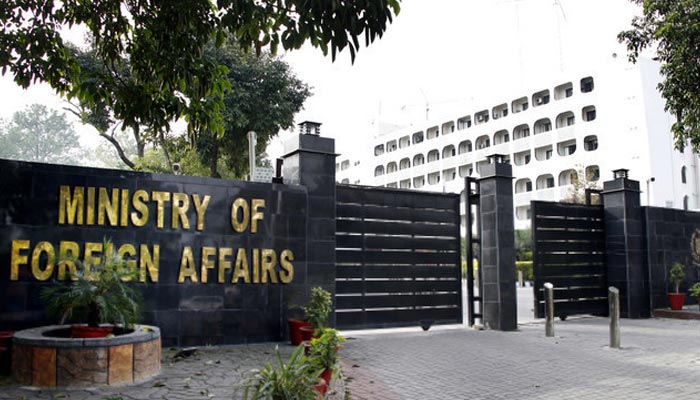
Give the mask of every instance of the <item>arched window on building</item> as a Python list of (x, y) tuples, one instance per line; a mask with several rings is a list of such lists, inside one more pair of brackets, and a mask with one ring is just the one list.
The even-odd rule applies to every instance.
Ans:
[(681, 171), (681, 182), (684, 184), (688, 183), (687, 182), (687, 170), (686, 166), (682, 166)]

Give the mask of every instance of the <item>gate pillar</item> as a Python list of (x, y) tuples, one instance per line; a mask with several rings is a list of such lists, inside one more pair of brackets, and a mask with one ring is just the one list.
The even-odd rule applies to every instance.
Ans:
[(615, 180), (604, 182), (604, 189), (602, 193), (604, 208), (606, 251), (606, 265), (608, 285), (620, 289), (620, 302), (621, 316), (628, 318), (647, 318), (651, 317), (648, 274), (644, 257), (644, 237), (639, 182), (628, 178), (628, 170), (622, 169), (613, 171)]
[(481, 250), (480, 265), (482, 282), (481, 283), (483, 307), (483, 322), (487, 328), (506, 331), (517, 329), (517, 310), (515, 260), (512, 166), (504, 162), (504, 155), (495, 154), (488, 157), (490, 163), (481, 167), (481, 177), (479, 181), (480, 195)]
[[(299, 134), (284, 143), (284, 159), (282, 173), (285, 184), (300, 185), (307, 188), (307, 203), (304, 210), (299, 209), (300, 217), (306, 214), (306, 249), (305, 260), (295, 260), (295, 282), (286, 288), (290, 303), (303, 304), (307, 299), (296, 297), (309, 294), (311, 287), (321, 287), (330, 292), (335, 302), (336, 256), (336, 220), (335, 144), (333, 139), (311, 134)], [(293, 230), (299, 228), (294, 226), (301, 221), (290, 221), (288, 229)], [(333, 311), (330, 317), (330, 323), (335, 326), (335, 316)], [(302, 123), (302, 130), (306, 129), (305, 124), (317, 125), (313, 123)]]

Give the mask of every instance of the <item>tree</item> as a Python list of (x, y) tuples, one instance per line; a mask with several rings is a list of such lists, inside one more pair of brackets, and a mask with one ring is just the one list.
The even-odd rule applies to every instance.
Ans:
[[(218, 48), (228, 39), (234, 40), (245, 50), (254, 49), (259, 53), (266, 46), (274, 53), (280, 45), (285, 49), (297, 49), (307, 42), (335, 58), (337, 52), (347, 48), (353, 61), (363, 35), (367, 46), (383, 34), (394, 15), (400, 11), (399, 0), (216, 0), (179, 0), (157, 1), (131, 0), (62, 1), (28, 0), (7, 0), (0, 3), (0, 67), (3, 73), (9, 71), (17, 84), (25, 88), (36, 81), (46, 82), (59, 93), (88, 104), (105, 103), (114, 110), (114, 119), (122, 122), (125, 128), (138, 130), (145, 126), (154, 138), (168, 131), (172, 121), (184, 116), (191, 131), (200, 132), (209, 131), (218, 136), (224, 132), (223, 96), (227, 88), (225, 68), (203, 57), (206, 45), (213, 41)], [(120, 86), (92, 84), (85, 75), (75, 55), (60, 36), (60, 28), (74, 25), (84, 26), (93, 38), (95, 55), (117, 78), (125, 58), (129, 63), (131, 79)]]
[(205, 51), (205, 56), (215, 63), (224, 66), (228, 69), (227, 78), (232, 88), (224, 96), (224, 131), (221, 136), (209, 130), (199, 131), (190, 131), (190, 139), (197, 151), (203, 164), (209, 167), (210, 176), (216, 177), (220, 176), (218, 169), (219, 162), (222, 158), (234, 177), (243, 178), (248, 171), (248, 145), (247, 132), (254, 131), (257, 135), (256, 154), (261, 154), (266, 148), (271, 138), (278, 134), (279, 130), (291, 128), (294, 122), (294, 115), (301, 110), (304, 102), (310, 95), (309, 87), (294, 76), (287, 63), (267, 53), (257, 56), (243, 51), (233, 42), (219, 48), (210, 45)]
[(666, 102), (665, 109), (677, 117), (672, 129), (676, 148), (682, 151), (688, 142), (695, 153), (700, 152), (700, 28), (700, 2), (692, 0), (630, 0), (643, 6), (643, 15), (635, 17), (632, 21), (632, 29), (621, 32), (618, 36), (618, 41), (626, 43), (629, 60), (635, 63), (644, 49), (656, 46), (656, 58), (661, 64), (660, 70), (663, 80), (657, 87)]
[(79, 153), (80, 145), (78, 136), (66, 118), (64, 114), (60, 114), (55, 110), (50, 111), (42, 104), (33, 104), (28, 106), (22, 111), (14, 113), (11, 121), (0, 136), (0, 157), (7, 158), (47, 163), (58, 163), (77, 164), (77, 157)]
[[(575, 170), (571, 170), (571, 174), (570, 178), (571, 182), (571, 186), (566, 197), (562, 198), (562, 202), (578, 204), (586, 204), (586, 190), (599, 190), (601, 189), (596, 170), (592, 169), (584, 169), (583, 165), (577, 164)], [(591, 204), (598, 204), (600, 200), (600, 196), (595, 196), (591, 198)]]
[[(94, 127), (100, 136), (107, 140), (114, 148), (122, 163), (132, 169), (161, 170), (170, 171), (173, 159), (183, 165), (184, 173), (217, 177), (238, 178), (245, 176), (248, 169), (247, 131), (257, 132), (257, 155), (264, 151), (271, 138), (282, 129), (287, 129), (293, 125), (294, 117), (310, 94), (308, 86), (296, 78), (286, 63), (265, 51), (258, 55), (245, 52), (235, 43), (229, 41), (218, 48), (212, 43), (205, 48), (204, 59), (216, 65), (225, 67), (227, 84), (230, 88), (224, 96), (224, 104), (221, 110), (224, 122), (224, 132), (219, 134), (207, 129), (199, 131), (188, 129), (189, 143), (162, 131), (153, 136), (146, 127), (122, 130), (124, 124), (114, 118), (115, 110), (108, 105), (114, 102), (103, 102), (92, 104), (82, 101), (73, 101), (67, 109), (86, 123)], [(128, 61), (123, 59), (121, 68), (117, 71), (105, 68), (92, 50), (84, 51), (73, 49), (83, 70), (84, 84), (113, 88), (108, 92), (116, 92), (125, 88), (133, 78)], [(155, 164), (151, 152), (150, 162), (145, 159), (148, 144), (157, 145), (163, 152), (165, 165), (159, 166)], [(192, 154), (198, 155), (198, 161), (192, 158)]]

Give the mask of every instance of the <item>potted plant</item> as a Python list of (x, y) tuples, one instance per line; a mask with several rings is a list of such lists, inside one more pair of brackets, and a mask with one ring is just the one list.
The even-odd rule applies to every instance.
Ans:
[[(105, 251), (98, 261), (93, 261), (86, 263), (76, 259), (70, 259), (76, 266), (76, 273), (71, 275), (71, 279), (66, 282), (54, 286), (46, 287), (41, 293), (41, 298), (47, 305), (47, 309), (50, 314), (61, 316), (61, 325), (69, 318), (75, 321), (85, 321), (87, 325), (71, 325), (71, 336), (85, 338), (106, 336), (112, 332), (114, 326), (128, 328), (138, 321), (140, 310), (141, 296), (128, 282), (137, 279), (139, 273), (128, 266), (126, 261), (119, 256), (115, 251), (109, 252)], [(113, 249), (112, 243), (106, 239), (103, 243), (103, 249)], [(103, 326), (108, 323), (112, 326)]]
[(270, 362), (264, 368), (257, 370), (252, 370), (244, 379), (243, 385), (245, 389), (243, 398), (253, 400), (267, 399), (278, 400), (315, 400), (318, 394), (313, 385), (319, 384), (318, 378), (319, 372), (315, 371), (303, 353), (303, 346), (298, 346), (294, 351), (287, 362), (283, 362), (278, 349), (276, 349), (276, 356), (278, 365), (276, 369)]
[(689, 290), (690, 295), (696, 298), (699, 308), (700, 306), (700, 282), (696, 282)]
[(322, 329), (328, 325), (328, 319), (329, 315), (332, 310), (332, 305), (331, 294), (327, 291), (319, 287), (314, 287), (311, 291), (311, 297), (307, 304), (302, 307), (306, 318), (310, 325), (300, 328), (303, 341), (304, 340), (310, 340), (312, 337), (320, 335)]
[(674, 262), (669, 272), (670, 281), (674, 284), (675, 288), (675, 293), (669, 293), (668, 296), (669, 303), (671, 310), (681, 310), (683, 306), (685, 299), (685, 294), (680, 292), (680, 285), (685, 278), (684, 265), (678, 262)]
[(332, 375), (336, 368), (339, 359), (338, 352), (342, 343), (346, 341), (343, 337), (339, 335), (337, 330), (329, 328), (324, 328), (322, 333), (318, 338), (314, 338), (310, 341), (309, 350), (309, 359), (311, 363), (317, 370), (321, 371), (320, 376), (325, 382), (327, 386), (330, 383)]

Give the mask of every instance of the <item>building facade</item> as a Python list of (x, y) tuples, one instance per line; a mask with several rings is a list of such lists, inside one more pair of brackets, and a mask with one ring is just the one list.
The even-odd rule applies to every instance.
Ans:
[(585, 187), (602, 187), (602, 181), (611, 178), (613, 170), (623, 168), (630, 170), (630, 177), (641, 182), (643, 204), (684, 209), (698, 209), (700, 188), (698, 157), (689, 148), (682, 152), (675, 150), (671, 132), (673, 117), (664, 111), (664, 103), (656, 88), (660, 78), (656, 61), (642, 59), (635, 66), (614, 54), (608, 64), (596, 70), (571, 75), (529, 90), (502, 96), (500, 101), (486, 102), (451, 119), (428, 123), (421, 129), (398, 130), (378, 137), (359, 154), (341, 154), (336, 165), (338, 182), (410, 189), (460, 193), (464, 188), (464, 177), (478, 177), (488, 155), (501, 154), (513, 165), (516, 228), (529, 227), (531, 200), (571, 200), (582, 193)]

